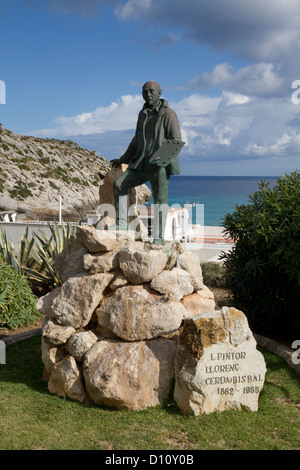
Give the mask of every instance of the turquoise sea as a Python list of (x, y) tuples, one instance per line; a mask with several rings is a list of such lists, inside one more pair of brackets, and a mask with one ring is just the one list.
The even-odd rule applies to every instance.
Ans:
[[(186, 204), (204, 204), (204, 226), (221, 226), (225, 213), (232, 213), (235, 209), (235, 205), (247, 204), (249, 201), (249, 196), (259, 189), (258, 185), (262, 180), (269, 181), (271, 187), (275, 185), (278, 177), (274, 177), (220, 176), (171, 176), (169, 187), (169, 205), (178, 204), (183, 207)], [(196, 211), (193, 207), (193, 223), (197, 223), (196, 219)]]

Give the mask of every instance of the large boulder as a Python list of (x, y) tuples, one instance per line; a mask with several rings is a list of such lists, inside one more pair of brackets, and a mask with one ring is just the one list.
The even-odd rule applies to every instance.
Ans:
[(60, 292), (61, 288), (62, 287), (58, 287), (38, 299), (36, 305), (37, 310), (41, 313), (46, 316), (51, 316), (52, 309), (52, 305), (54, 300)]
[(68, 340), (76, 331), (72, 326), (63, 326), (58, 324), (50, 319), (49, 318), (46, 324), (43, 329), (42, 335), (45, 341), (55, 346), (58, 346), (66, 343)]
[(174, 361), (176, 349), (176, 343), (168, 339), (160, 338), (159, 339), (129, 343), (108, 340), (98, 341), (86, 355), (83, 367), (83, 372), (87, 390), (94, 403), (124, 409), (141, 410), (161, 404), (168, 397), (174, 382)]
[(205, 285), (202, 289), (189, 295), (187, 295), (182, 298), (182, 303), (185, 308), (185, 312), (184, 319), (192, 316), (196, 316), (202, 313), (209, 312), (215, 310), (216, 304), (213, 293)]
[(191, 251), (186, 251), (178, 256), (177, 261), (177, 267), (187, 271), (190, 274), (193, 286), (195, 291), (203, 288), (203, 280), (202, 271), (199, 258), (196, 254)]
[(66, 398), (67, 397), (74, 400), (82, 402), (82, 401), (86, 400), (86, 393), (80, 369), (77, 364), (75, 360), (72, 356), (66, 356), (63, 360), (55, 364), (52, 368), (50, 378), (48, 384), (49, 392), (58, 396)]
[(45, 367), (46, 372), (48, 375), (48, 379), (49, 377), (53, 367), (56, 363), (61, 361), (66, 355), (62, 346), (55, 346), (52, 344), (46, 341), (42, 335), (41, 345), (42, 359), (42, 361)]
[(86, 326), (89, 322), (96, 308), (99, 304), (103, 296), (104, 291), (109, 284), (113, 279), (115, 275), (108, 273), (101, 273), (92, 275), (82, 274), (69, 278), (63, 285), (61, 290), (52, 303), (52, 316), (56, 319), (59, 324), (66, 326), (72, 326), (75, 328)]
[(111, 271), (119, 266), (119, 250), (110, 251), (93, 255), (91, 254), (86, 254), (84, 257), (84, 269), (91, 274), (102, 273)]
[(78, 226), (76, 230), (76, 236), (77, 242), (85, 247), (89, 253), (102, 252), (110, 251), (114, 249), (118, 246), (119, 242), (115, 232), (106, 231), (102, 230), (97, 230), (92, 226), (83, 225), (85, 226)]
[(66, 349), (78, 362), (83, 362), (84, 356), (98, 340), (98, 336), (91, 331), (84, 331), (73, 334), (67, 342)]
[(245, 407), (253, 411), (258, 410), (258, 398), (263, 386), (266, 370), (265, 362), (262, 355), (256, 348), (256, 342), (249, 327), (246, 316), (242, 312), (234, 308), (224, 307), (220, 310), (201, 314), (195, 317), (187, 318), (180, 333), (175, 363), (176, 379), (174, 397), (178, 406), (183, 413), (196, 415)]
[(181, 324), (185, 312), (183, 305), (178, 302), (165, 300), (162, 296), (150, 290), (144, 286), (127, 286), (117, 289), (113, 294), (102, 301), (100, 306), (96, 311), (99, 325), (110, 330), (119, 337), (127, 341), (134, 341), (148, 339), (175, 332)]
[(154, 289), (164, 295), (171, 300), (179, 301), (186, 295), (191, 294), (194, 290), (191, 277), (189, 273), (182, 269), (178, 268), (174, 268), (169, 271), (164, 270), (157, 276), (152, 280), (150, 285), (152, 289)]
[(168, 260), (168, 255), (162, 250), (153, 249), (142, 242), (136, 242), (131, 244), (120, 250), (119, 259), (120, 267), (126, 277), (133, 284), (140, 284), (149, 282), (164, 269)]
[(67, 279), (76, 275), (84, 271), (84, 255), (88, 253), (88, 250), (79, 242), (77, 238), (73, 235), (68, 240), (65, 247), (63, 251), (58, 254), (55, 258), (54, 262), (61, 282), (64, 283)]

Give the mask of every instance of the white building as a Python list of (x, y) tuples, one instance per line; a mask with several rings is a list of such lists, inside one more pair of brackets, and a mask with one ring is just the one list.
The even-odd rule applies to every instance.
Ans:
[(0, 221), (3, 222), (16, 222), (17, 212), (15, 211), (3, 211), (1, 212), (0, 213)]
[[(193, 229), (192, 223), (190, 219), (189, 211), (185, 208), (179, 207), (170, 207), (168, 211), (166, 219), (165, 232), (164, 236), (165, 240), (190, 241), (192, 235)], [(137, 213), (139, 217), (143, 223), (148, 229), (148, 238), (155, 238), (154, 233), (154, 223), (155, 211), (152, 206), (147, 206), (148, 211), (148, 215), (146, 217), (144, 211), (141, 214), (137, 208)]]

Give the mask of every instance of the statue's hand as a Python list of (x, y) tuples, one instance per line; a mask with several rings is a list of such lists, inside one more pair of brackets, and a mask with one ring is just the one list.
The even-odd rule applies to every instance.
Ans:
[(112, 168), (113, 168), (117, 167), (121, 165), (120, 159), (114, 159), (110, 161)]

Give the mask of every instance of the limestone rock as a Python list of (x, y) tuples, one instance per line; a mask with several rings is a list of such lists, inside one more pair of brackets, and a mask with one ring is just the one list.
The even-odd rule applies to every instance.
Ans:
[(54, 394), (60, 397), (69, 398), (81, 402), (86, 399), (86, 395), (81, 372), (75, 360), (72, 356), (66, 356), (63, 360), (53, 366), (48, 384), (48, 388), (50, 393)]
[(108, 272), (118, 267), (119, 263), (119, 253), (118, 249), (113, 251), (106, 252), (96, 255), (86, 254), (84, 257), (84, 268), (91, 274), (101, 273)]
[(186, 319), (180, 334), (175, 363), (176, 379), (174, 397), (180, 410), (186, 414), (194, 414), (209, 413), (231, 409), (241, 409), (242, 405), (253, 411), (258, 410), (258, 398), (263, 386), (266, 370), (265, 362), (262, 355), (256, 348), (256, 344), (244, 313), (234, 308), (223, 307), (222, 310), (205, 313)]
[(79, 332), (74, 334), (68, 341), (66, 345), (66, 348), (70, 355), (74, 357), (78, 362), (82, 362), (84, 356), (89, 349), (97, 342), (98, 338), (92, 331), (85, 331)]
[(66, 343), (70, 337), (74, 334), (76, 330), (71, 326), (62, 326), (57, 324), (51, 320), (48, 320), (48, 321), (44, 328), (43, 329), (43, 338), (48, 342), (55, 346), (61, 345)]
[(182, 269), (178, 268), (174, 268), (170, 271), (163, 271), (157, 276), (152, 280), (150, 286), (157, 291), (167, 296), (171, 300), (180, 301), (182, 297), (192, 293), (194, 289), (191, 282), (191, 278), (190, 274), (186, 271)]
[(195, 292), (196, 291), (203, 288), (203, 280), (202, 271), (200, 263), (198, 256), (191, 251), (186, 251), (178, 256), (177, 261), (177, 267), (187, 271), (191, 276)]
[(190, 316), (196, 316), (202, 313), (209, 312), (215, 310), (216, 306), (213, 293), (205, 286), (205, 288), (184, 297), (183, 296), (182, 303), (186, 310), (185, 314), (184, 319)]
[(168, 260), (168, 255), (161, 250), (157, 250), (149, 248), (142, 242), (136, 242), (120, 250), (119, 264), (124, 274), (132, 284), (140, 284), (149, 282), (163, 270)]
[(143, 286), (126, 286), (118, 289), (109, 297), (104, 299), (99, 307), (96, 311), (99, 325), (110, 330), (119, 337), (127, 341), (132, 341), (148, 339), (171, 333), (177, 330), (181, 324), (184, 313), (184, 306), (178, 302), (170, 301), (164, 299), (159, 295), (150, 291)]
[(65, 356), (66, 355), (63, 350), (59, 347), (54, 346), (51, 344), (45, 341), (44, 337), (42, 335), (41, 343), (42, 361), (48, 374), (50, 374), (53, 366), (58, 362), (60, 362)]
[[(18, 219), (22, 217), (24, 212), (27, 218), (46, 220), (58, 219), (59, 203), (59, 195), (63, 194), (62, 216), (65, 220), (69, 218), (76, 220), (85, 216), (88, 211), (95, 210), (99, 203), (99, 189), (100, 181), (96, 175), (100, 172), (105, 174), (110, 166), (109, 162), (102, 157), (96, 156), (88, 150), (69, 140), (45, 139), (17, 134), (7, 129), (3, 129), (1, 136), (1, 181), (3, 189), (1, 193), (1, 207), (5, 210), (15, 210), (19, 212)], [(26, 160), (26, 170), (24, 173), (24, 160)]]
[(213, 292), (206, 286), (204, 284), (203, 287), (199, 290), (197, 292), (199, 296), (206, 299), (215, 300)]
[(101, 230), (97, 230), (92, 226), (78, 226), (76, 232), (76, 237), (77, 241), (85, 247), (89, 253), (99, 252), (106, 251), (110, 251), (114, 249), (118, 246), (118, 240), (116, 236), (115, 232), (111, 231)]
[(58, 287), (54, 289), (54, 290), (39, 298), (36, 304), (36, 306), (37, 310), (41, 313), (46, 316), (51, 316), (52, 310), (52, 305), (54, 300), (57, 296), (59, 293), (62, 287)]
[[(120, 241), (124, 243), (125, 242), (135, 242), (136, 238), (135, 235), (136, 235), (134, 231), (132, 230), (116, 230), (110, 229), (110, 232), (115, 235), (116, 238)], [(118, 248), (121, 249), (122, 247), (122, 246)]]
[(110, 285), (110, 289), (113, 290), (115, 290), (121, 287), (122, 287), (126, 286), (129, 282), (127, 278), (126, 278), (121, 270), (122, 269), (119, 269), (115, 270), (115, 277), (113, 281)]
[(170, 393), (174, 378), (174, 359), (177, 345), (171, 340), (160, 338), (154, 340), (129, 343), (108, 340), (98, 341), (86, 355), (83, 367), (83, 371), (87, 390), (94, 403), (123, 409), (141, 410), (161, 404)]
[(99, 273), (101, 274), (88, 275), (86, 274), (77, 276), (70, 278), (64, 283), (60, 292), (53, 302), (52, 309), (52, 314), (56, 319), (59, 324), (66, 326), (72, 326), (75, 328), (88, 325), (93, 313), (103, 297), (103, 293), (105, 289), (113, 279), (114, 275), (109, 273)]
[(96, 332), (99, 336), (100, 339), (111, 339), (119, 341), (121, 339), (110, 330), (98, 324), (96, 328)]
[(76, 275), (84, 271), (84, 264), (83, 262), (84, 256), (87, 252), (87, 250), (73, 235), (67, 242), (66, 246), (63, 251), (56, 256), (55, 261), (55, 265), (59, 274), (60, 279), (63, 284), (67, 279)]

